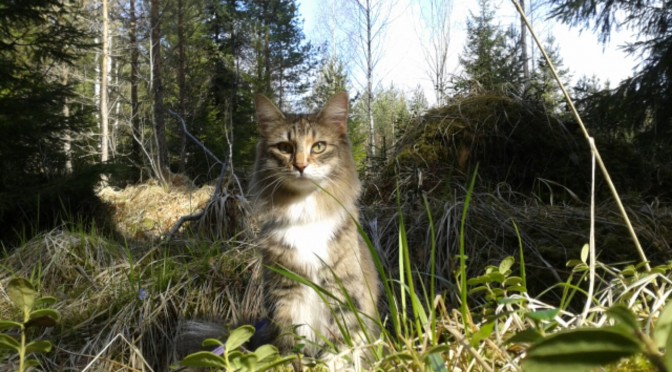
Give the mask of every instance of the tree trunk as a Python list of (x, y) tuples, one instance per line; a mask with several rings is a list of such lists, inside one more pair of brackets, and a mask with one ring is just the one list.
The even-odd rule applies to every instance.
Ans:
[[(527, 48), (527, 30), (524, 19), (523, 15), (521, 15), (520, 24), (520, 38), (521, 58), (523, 65), (523, 73), (525, 85), (527, 85), (530, 79), (530, 75), (528, 59)], [(523, 10), (523, 12), (527, 13), (525, 10), (525, 0), (520, 0), (520, 5)]]
[(160, 40), (161, 36), (160, 21), (160, 0), (150, 0), (150, 16), (151, 38), (152, 88), (154, 108), (153, 110), (154, 118), (154, 125), (156, 144), (156, 167), (155, 171), (160, 179), (165, 181), (165, 177), (168, 171), (168, 158), (163, 101), (163, 89), (161, 75), (161, 45)]
[[(186, 106), (187, 97), (186, 86), (185, 57), (186, 59), (185, 50), (184, 21), (184, 0), (177, 0), (177, 17), (178, 58), (178, 72), (177, 70), (178, 94), (180, 115), (188, 124)], [(182, 130), (180, 130), (180, 153), (179, 172), (184, 174), (186, 167), (186, 146), (187, 142), (186, 133)]]
[(373, 25), (372, 22), (371, 5), (370, 0), (366, 0), (366, 5), (363, 9), (366, 19), (366, 68), (367, 90), (366, 94), (367, 100), (367, 111), (369, 126), (369, 156), (373, 159), (376, 155), (375, 126), (373, 112), (373, 63), (374, 65), (372, 50), (372, 41), (373, 37), (372, 32)]
[(100, 94), (99, 113), (101, 136), (101, 162), (107, 162), (109, 159), (109, 128), (108, 105), (108, 86), (109, 64), (110, 55), (109, 54), (109, 31), (108, 4), (107, 0), (102, 0), (102, 6), (101, 10), (102, 14), (102, 47), (100, 63)]
[[(72, 140), (69, 127), (64, 130), (64, 153), (66, 157), (65, 168), (66, 173), (70, 174), (73, 170), (72, 161), (72, 151), (71, 144)], [(64, 64), (62, 72), (61, 81), (64, 86), (68, 85), (69, 77), (69, 66)], [(70, 117), (69, 103), (67, 99), (66, 99), (63, 106), (63, 115), (66, 120)]]
[(139, 49), (137, 39), (137, 19), (135, 7), (135, 0), (129, 0), (129, 15), (130, 19), (129, 38), (131, 48), (130, 55), (131, 60), (130, 63), (130, 89), (131, 111), (131, 127), (133, 136), (132, 147), (133, 154), (131, 158), (139, 164), (142, 164), (142, 136), (140, 130), (138, 94), (138, 81)]

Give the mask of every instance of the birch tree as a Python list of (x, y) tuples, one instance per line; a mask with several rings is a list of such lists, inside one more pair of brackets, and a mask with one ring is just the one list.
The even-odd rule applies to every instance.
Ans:
[(352, 0), (354, 3), (354, 9), (355, 15), (351, 18), (355, 21), (353, 34), (356, 38), (359, 54), (353, 59), (363, 73), (364, 77), (364, 94), (363, 98), (365, 102), (369, 136), (369, 157), (372, 159), (377, 156), (375, 135), (376, 136), (373, 106), (375, 99), (374, 95), (375, 77), (375, 69), (381, 58), (381, 50), (380, 46), (385, 36), (385, 32), (389, 22), (392, 9), (397, 3), (383, 0)]
[(447, 67), (448, 54), (450, 42), (450, 33), (451, 29), (450, 14), (452, 10), (452, 0), (429, 0), (420, 5), (421, 14), (425, 27), (425, 31), (423, 34), (427, 35), (427, 45), (423, 44), (423, 50), (427, 66), (427, 72), (433, 86), (437, 104), (445, 103), (445, 99), (449, 82)]
[(138, 31), (136, 9), (136, 0), (129, 0), (129, 22), (128, 27), (130, 50), (130, 114), (132, 141), (132, 159), (141, 164), (142, 154), (142, 135), (140, 129), (139, 102), (138, 95), (139, 65), (139, 58)]
[(102, 25), (100, 61), (100, 75), (99, 79), (100, 85), (99, 101), (98, 106), (99, 110), (100, 130), (100, 136), (101, 140), (100, 144), (101, 152), (100, 158), (103, 163), (109, 161), (109, 144), (110, 140), (109, 129), (108, 94), (109, 70), (110, 56), (108, 2), (107, 0), (102, 0), (101, 5), (101, 17)]

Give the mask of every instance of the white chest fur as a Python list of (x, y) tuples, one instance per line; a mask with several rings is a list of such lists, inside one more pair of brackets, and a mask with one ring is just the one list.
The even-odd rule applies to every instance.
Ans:
[(311, 269), (316, 269), (324, 262), (330, 263), (329, 257), (328, 244), (335, 235), (343, 220), (345, 213), (324, 211), (316, 201), (317, 196), (313, 195), (306, 198), (301, 201), (288, 206), (285, 212), (285, 217), (288, 223), (286, 227), (279, 228), (275, 232), (275, 236), (284, 243), (296, 250), (296, 257)]

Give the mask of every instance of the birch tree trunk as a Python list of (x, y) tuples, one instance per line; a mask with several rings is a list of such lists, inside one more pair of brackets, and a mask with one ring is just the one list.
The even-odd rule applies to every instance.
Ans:
[(101, 8), (102, 16), (102, 46), (100, 62), (100, 78), (99, 113), (101, 136), (101, 162), (107, 162), (109, 159), (109, 128), (108, 105), (108, 86), (109, 64), (110, 55), (109, 54), (109, 29), (108, 6), (107, 0), (102, 0)]
[[(71, 136), (70, 129), (65, 129), (64, 134), (64, 139), (63, 143), (65, 156), (66, 156), (65, 169), (66, 173), (70, 174), (73, 170), (72, 161), (72, 140)], [(67, 85), (69, 80), (69, 66), (64, 63), (62, 70), (61, 81), (63, 85)], [(69, 103), (67, 98), (63, 106), (63, 115), (66, 119), (70, 116)]]
[(364, 56), (364, 61), (359, 62), (360, 66), (364, 73), (366, 81), (365, 86), (366, 112), (369, 129), (369, 137), (368, 156), (371, 161), (377, 156), (376, 141), (376, 127), (373, 110), (373, 105), (375, 100), (374, 93), (374, 74), (376, 65), (380, 57), (378, 48), (381, 41), (384, 36), (385, 29), (388, 23), (391, 9), (396, 6), (396, 1), (382, 0), (354, 0), (357, 14), (353, 18), (357, 20), (355, 26), (357, 30), (353, 33), (359, 34), (359, 38), (360, 50)]
[(130, 86), (131, 120), (131, 128), (133, 136), (132, 147), (133, 154), (132, 158), (139, 164), (142, 164), (142, 135), (140, 129), (138, 93), (138, 76), (139, 54), (139, 49), (137, 39), (137, 18), (135, 4), (136, 0), (129, 0), (129, 13), (130, 23), (129, 27), (130, 55)]
[(367, 112), (369, 127), (369, 154), (371, 158), (375, 158), (376, 154), (375, 127), (372, 104), (373, 102), (373, 70), (374, 66), (373, 62), (372, 43), (372, 13), (370, 0), (365, 0), (365, 5), (360, 3), (365, 17), (365, 28), (366, 34), (365, 38), (366, 50), (366, 77), (367, 83), (366, 100)]
[[(527, 29), (525, 23), (524, 18), (521, 14), (520, 21), (520, 39), (521, 55), (521, 59), (523, 66), (523, 74), (526, 87), (530, 79), (530, 73), (528, 60), (527, 47)], [(524, 12), (527, 13), (525, 9), (525, 0), (520, 0), (520, 5)]]
[(452, 6), (452, 1), (448, 0), (431, 0), (427, 6), (422, 9), (422, 16), (429, 33), (426, 41), (422, 40), (423, 44), (427, 42), (427, 46), (423, 48), (425, 59), (428, 65), (428, 74), (432, 82), (437, 103), (440, 105), (444, 103), (448, 84), (448, 75), (447, 68), (448, 52), (450, 41), (450, 13)]

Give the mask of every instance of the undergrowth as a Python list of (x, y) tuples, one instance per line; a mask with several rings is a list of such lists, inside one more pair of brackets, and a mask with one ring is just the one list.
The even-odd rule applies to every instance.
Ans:
[[(436, 219), (432, 199), (422, 194), (416, 207), (423, 220), (402, 211), (404, 202), (400, 197), (397, 211), (386, 224), (392, 230), (372, 229), (369, 222), (360, 227), (378, 261), (378, 267), (386, 289), (378, 321), (383, 334), (370, 336), (367, 346), (371, 369), (490, 370), (518, 370), (531, 362), (523, 362), (527, 351), (544, 350), (543, 343), (577, 329), (599, 329), (613, 339), (616, 331), (628, 348), (620, 351), (611, 368), (652, 369), (668, 356), (659, 348), (656, 352), (650, 345), (664, 346), (667, 317), (661, 315), (670, 292), (671, 265), (662, 263), (649, 271), (635, 261), (612, 264), (599, 261), (595, 263), (596, 284), (593, 296), (588, 301), (586, 285), (590, 271), (587, 251), (579, 247), (556, 274), (562, 279), (536, 291), (538, 278), (530, 273), (534, 245), (528, 231), (535, 226), (525, 219), (505, 218), (498, 226), (513, 232), (514, 244), (507, 244), (497, 259), (493, 253), (485, 262), (470, 249), (491, 228), (474, 224), (482, 211), (484, 194), (468, 187), (457, 207)], [(120, 242), (71, 223), (38, 236), (10, 250), (1, 260), (0, 282), (3, 298), (12, 279), (29, 277), (42, 296), (53, 296), (56, 301), (51, 306), (62, 315), (57, 324), (35, 328), (33, 337), (53, 343), (51, 351), (34, 355), (44, 370), (167, 370), (177, 367), (182, 357), (174, 354), (174, 341), (181, 322), (191, 319), (224, 321), (233, 330), (252, 323), (262, 314), (261, 268), (253, 247), (245, 240), (211, 242), (184, 232), (180, 239)], [(20, 357), (10, 350), (0, 351), (3, 370), (18, 369)], [(263, 362), (279, 362), (290, 371), (291, 360), (262, 348)], [(427, 255), (418, 256), (418, 223), (425, 224)], [(0, 319), (16, 319), (10, 300), (0, 302)], [(303, 365), (314, 370), (324, 370), (326, 365), (302, 356)], [(331, 352), (347, 359), (357, 350), (340, 347)], [(241, 349), (235, 357), (250, 361), (257, 351)], [(371, 232), (384, 230), (387, 240)], [(447, 226), (448, 215), (457, 220)], [(589, 304), (587, 313), (582, 309), (587, 300)], [(389, 240), (398, 242), (391, 250)], [(550, 205), (548, 211), (558, 211)]]

